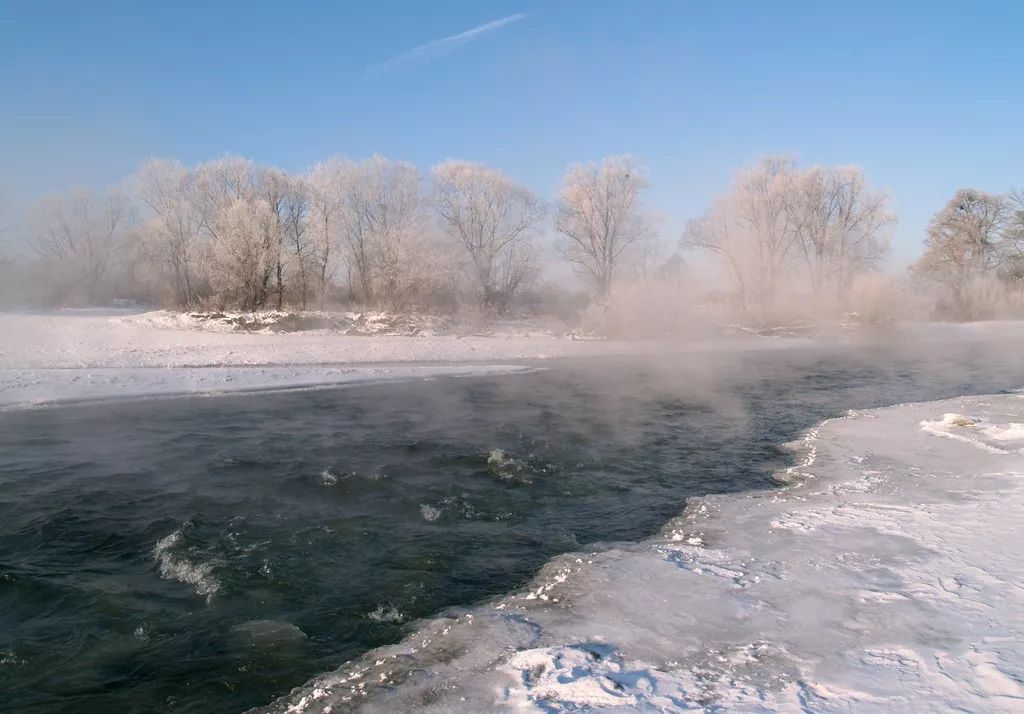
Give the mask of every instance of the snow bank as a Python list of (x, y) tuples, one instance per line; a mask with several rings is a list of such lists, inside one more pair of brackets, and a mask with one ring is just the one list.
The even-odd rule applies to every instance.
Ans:
[(421, 320), (409, 328), (371, 314), (349, 316), (350, 323), (369, 333), (391, 329), (411, 329), (417, 336), (356, 336), (327, 331), (276, 334), (269, 328), (237, 330), (219, 318), (205, 320), (207, 327), (198, 330), (195, 316), (163, 312), (126, 315), (124, 311), (65, 311), (49, 314), (0, 314), (0, 409), (64, 402), (135, 397), (302, 388), (378, 380), (481, 375), (522, 371), (523, 367), (500, 364), (509, 360), (538, 360), (559, 356), (624, 352), (637, 348), (631, 345), (580, 343), (550, 335), (511, 336), (431, 336), (428, 322)]
[[(214, 317), (160, 311), (131, 315), (124, 312), (66, 311), (48, 314), (0, 314), (0, 408), (57, 402), (159, 395), (205, 393), (320, 386), (380, 379), (508, 372), (507, 361), (535, 361), (561, 357), (662, 352), (665, 345), (639, 342), (578, 341), (530, 326), (517, 331), (507, 324), (491, 335), (435, 335), (430, 321), (367, 313), (342, 316), (358, 334), (344, 334), (336, 329), (285, 333), (273, 331), (287, 318), (286, 313), (266, 313), (255, 317), (224, 314)], [(759, 342), (730, 343), (730, 348), (761, 347)], [(425, 366), (421, 363), (460, 363), (459, 370), (446, 366)], [(396, 366), (419, 362), (420, 367)]]
[(435, 336), (451, 332), (451, 320), (443, 317), (419, 314), (399, 314), (380, 312), (268, 311), (252, 312), (178, 312), (159, 310), (125, 317), (121, 320), (124, 324), (165, 329), (186, 329), (222, 332), (258, 332), (266, 334), (294, 332), (334, 332), (345, 335), (372, 336)]
[(0, 370), (0, 410), (41, 406), (63, 403), (160, 396), (206, 395), (224, 393), (293, 390), (400, 379), (485, 376), (529, 371), (533, 368), (516, 365), (396, 365), (371, 367), (252, 367), (17, 369)]
[[(402, 643), (377, 650), (311, 682), (267, 708), (277, 712), (339, 712), (356, 705), (367, 711), (607, 710), (884, 712), (1019, 711), (1024, 707), (1024, 565), (1017, 546), (1024, 534), (1024, 455), (1017, 449), (990, 450), (990, 441), (1006, 444), (1017, 438), (1024, 415), (1024, 398), (996, 395), (864, 411), (822, 424), (797, 445), (799, 466), (782, 475), (790, 486), (765, 492), (693, 499), (657, 540), (562, 556), (547, 564), (528, 588), (483, 606), (424, 623)], [(942, 438), (951, 429), (964, 438)]]
[(485, 335), (358, 336), (326, 331), (283, 333), (194, 329), (188, 316), (168, 316), (184, 321), (176, 327), (152, 322), (153, 313), (127, 317), (63, 314), (0, 314), (0, 369), (28, 368), (201, 367), (230, 366), (315, 365), (428, 362), (491, 362), (577, 356), (649, 352), (657, 347), (641, 343), (577, 341), (544, 333)]
[(923, 420), (920, 427), (929, 433), (969, 443), (979, 448), (998, 453), (1024, 453), (1024, 424), (1019, 423), (999, 424), (986, 423), (985, 417), (972, 417), (954, 413), (947, 413), (939, 420)]

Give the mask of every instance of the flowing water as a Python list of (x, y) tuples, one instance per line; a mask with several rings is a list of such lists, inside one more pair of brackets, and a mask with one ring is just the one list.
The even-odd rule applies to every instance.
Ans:
[(603, 542), (645, 538), (681, 511), (687, 496), (771, 487), (770, 473), (788, 462), (780, 446), (822, 419), (850, 409), (1014, 388), (1024, 384), (1024, 366), (1017, 350), (990, 351), (973, 343), (942, 347), (803, 349), (549, 363), (543, 371), (495, 378), (447, 379), (300, 392), (83, 405), (0, 414), (0, 686), (6, 711), (239, 711), (268, 702), (315, 675), (379, 645), (402, 639), (416, 619), (503, 593), (525, 583), (550, 556)]

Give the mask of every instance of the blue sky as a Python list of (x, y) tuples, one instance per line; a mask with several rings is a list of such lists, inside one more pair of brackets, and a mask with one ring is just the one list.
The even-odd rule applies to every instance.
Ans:
[(0, 186), (15, 223), (23, 207), (49, 192), (119, 182), (149, 156), (174, 156), (190, 164), (231, 152), (296, 171), (336, 153), (360, 157), (376, 153), (412, 161), (424, 169), (448, 156), (484, 161), (550, 198), (566, 165), (615, 153), (634, 153), (649, 170), (652, 184), (648, 203), (662, 215), (665, 239), (675, 240), (685, 220), (699, 213), (739, 166), (764, 153), (795, 153), (805, 164), (859, 164), (873, 182), (891, 190), (901, 219), (893, 246), (897, 263), (916, 255), (927, 219), (962, 185), (998, 192), (1024, 183), (1023, 3), (863, 2), (436, 2), (59, 2), (0, 0)]

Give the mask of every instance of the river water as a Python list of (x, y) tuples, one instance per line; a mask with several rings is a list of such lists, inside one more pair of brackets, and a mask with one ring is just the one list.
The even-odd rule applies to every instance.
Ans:
[(562, 552), (648, 537), (679, 512), (688, 496), (773, 487), (770, 475), (790, 459), (780, 446), (820, 420), (851, 409), (1011, 389), (1024, 385), (1021, 351), (971, 343), (815, 347), (544, 363), (541, 371), (498, 377), (443, 379), (286, 393), (166, 399), (0, 413), (0, 683), (6, 711), (239, 711), (269, 702), (315, 675), (380, 645), (400, 640), (419, 618), (495, 596), (525, 583), (546, 560)]

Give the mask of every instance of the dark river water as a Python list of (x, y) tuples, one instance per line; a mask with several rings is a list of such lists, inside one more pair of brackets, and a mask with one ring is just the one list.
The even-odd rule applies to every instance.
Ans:
[(1024, 363), (1018, 350), (991, 351), (973, 343), (957, 345), (780, 350), (654, 359), (609, 359), (547, 363), (545, 371), (500, 377), (449, 379), (261, 395), (169, 399), (0, 413), (0, 688), (3, 711), (233, 712), (263, 704), (372, 647), (400, 640), (416, 619), (506, 592), (524, 583), (552, 555), (604, 542), (650, 537), (694, 495), (771, 487), (770, 473), (789, 462), (780, 446), (820, 420), (846, 410), (1024, 386)]

